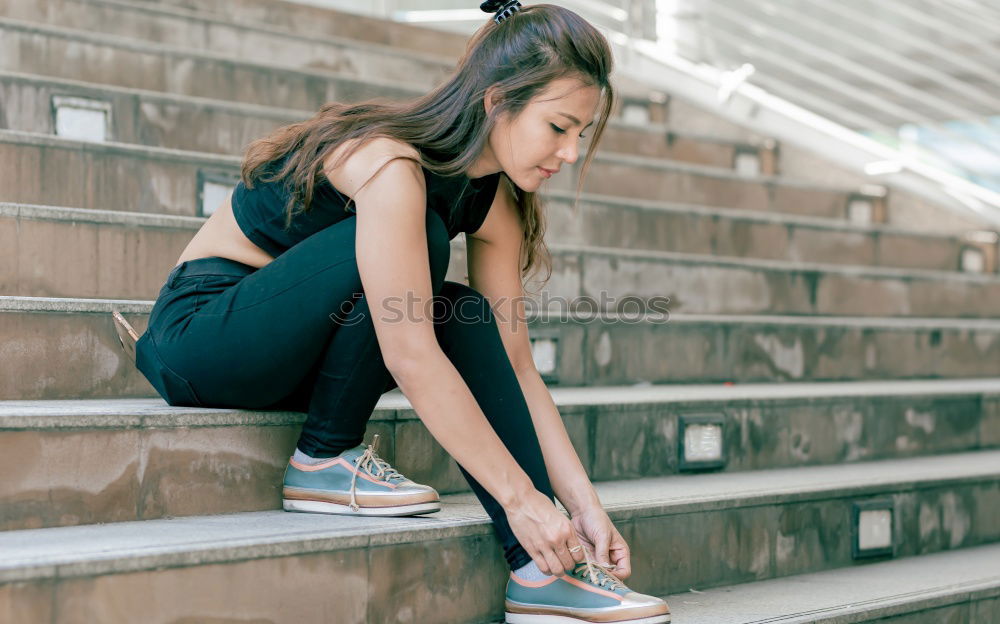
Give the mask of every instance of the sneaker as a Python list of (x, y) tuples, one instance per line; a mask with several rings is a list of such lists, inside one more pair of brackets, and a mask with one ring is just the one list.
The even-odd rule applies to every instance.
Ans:
[(283, 486), (283, 507), (285, 511), (291, 511), (366, 516), (408, 516), (440, 511), (440, 498), (435, 488), (413, 482), (391, 467), (388, 462), (378, 457), (375, 450), (380, 435), (376, 434), (371, 445), (361, 445), (344, 451), (335, 457), (314, 465), (303, 464), (291, 458), (285, 472)]
[(658, 624), (671, 622), (668, 604), (662, 599), (632, 591), (617, 577), (606, 568), (593, 562), (585, 555), (587, 560), (576, 565), (571, 573), (554, 575), (540, 581), (530, 581), (519, 578), (512, 571), (507, 584), (505, 604), (505, 623), (510, 624), (559, 624), (575, 622), (598, 623)]

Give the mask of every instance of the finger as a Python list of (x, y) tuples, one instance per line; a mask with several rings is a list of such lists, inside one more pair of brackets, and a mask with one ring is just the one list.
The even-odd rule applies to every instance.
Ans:
[(616, 567), (614, 571), (619, 577), (624, 578), (631, 574), (631, 569), (629, 553), (627, 552), (619, 552), (616, 561)]
[[(546, 567), (548, 567), (547, 560), (543, 553), (540, 551), (529, 551), (529, 555), (531, 556), (532, 560), (543, 574), (551, 574)], [(527, 548), (524, 550), (528, 550)]]
[(554, 576), (565, 574), (565, 564), (557, 553), (550, 547), (546, 554), (546, 560), (551, 570), (547, 573)]
[(571, 542), (568, 540), (556, 549), (563, 567), (563, 572), (570, 572), (575, 568), (576, 562), (574, 558), (575, 553), (569, 552), (569, 549), (575, 547), (575, 541)]
[(559, 568), (552, 565), (552, 558), (543, 546), (542, 548), (537, 550), (533, 549), (529, 551), (529, 554), (541, 572), (547, 575), (554, 575), (559, 573)]
[(595, 557), (600, 564), (606, 567), (610, 567), (612, 564), (609, 556), (610, 544), (610, 540), (609, 536), (603, 534), (598, 536), (596, 544)]

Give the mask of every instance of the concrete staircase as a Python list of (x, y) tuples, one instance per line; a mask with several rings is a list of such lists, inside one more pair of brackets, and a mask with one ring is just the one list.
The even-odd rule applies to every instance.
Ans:
[[(669, 317), (632, 319), (612, 308), (568, 319), (541, 310), (530, 319), (532, 337), (556, 341), (558, 356), (549, 377), (563, 420), (602, 501), (633, 551), (632, 589), (667, 597), (677, 622), (1000, 622), (1000, 295), (996, 241), (952, 227), (910, 227), (906, 215), (936, 210), (895, 189), (875, 188), (856, 176), (676, 101), (658, 104), (638, 85), (623, 85), (625, 98), (589, 173), (578, 212), (573, 212), (575, 167), (545, 190), (554, 272), (546, 293), (564, 297), (669, 297)], [(305, 416), (298, 413), (168, 407), (122, 354), (109, 315), (117, 308), (141, 331), (163, 280), (212, 207), (212, 187), (233, 181), (244, 145), (275, 127), (306, 118), (324, 101), (419, 94), (448, 72), (463, 44), (461, 37), (273, 0), (0, 0), (0, 483), (0, 622), (496, 622), (502, 619), (506, 568), (487, 516), (451, 460), (398, 391), (383, 395), (365, 438), (380, 434), (380, 454), (415, 481), (432, 484), (442, 495), (442, 511), (421, 518), (357, 518), (280, 512), (280, 477)], [(683, 456), (683, 426), (706, 415), (722, 426), (723, 466), (692, 474)], [(891, 506), (891, 556), (855, 559), (855, 516), (869, 504)], [(80, 101), (109, 112), (104, 143), (57, 136), (56, 101)], [(449, 279), (464, 281), (464, 243), (454, 240)], [(624, 108), (643, 105), (648, 124), (624, 120)]]

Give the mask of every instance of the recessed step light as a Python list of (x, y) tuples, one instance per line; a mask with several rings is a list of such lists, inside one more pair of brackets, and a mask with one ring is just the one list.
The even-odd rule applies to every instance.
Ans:
[(738, 148), (735, 154), (733, 168), (738, 175), (745, 177), (756, 177), (762, 175), (762, 165), (760, 155), (756, 149), (750, 150)]
[(723, 468), (726, 462), (724, 440), (725, 417), (722, 413), (685, 414), (678, 418), (678, 441), (679, 469), (683, 471), (690, 471)]
[(961, 252), (961, 269), (963, 272), (976, 273), (981, 273), (985, 272), (986, 264), (985, 256), (982, 250), (974, 247), (964, 247)]
[(960, 270), (972, 273), (997, 273), (998, 256), (1000, 251), (998, 244), (1000, 240), (1000, 235), (993, 231), (973, 231), (965, 234), (960, 259)]
[(199, 195), (197, 204), (200, 212), (200, 216), (210, 217), (227, 198), (239, 180), (239, 177), (231, 174), (214, 172), (207, 172), (201, 171), (199, 175)]
[(890, 556), (894, 554), (893, 526), (894, 516), (893, 503), (891, 499), (880, 499), (871, 501), (857, 502), (853, 505), (852, 524), (853, 539), (852, 544), (852, 555), (854, 559)]
[(111, 111), (112, 107), (110, 101), (70, 96), (57, 96), (52, 96), (52, 105), (55, 133), (58, 136), (71, 139), (95, 142), (104, 142), (110, 140)]

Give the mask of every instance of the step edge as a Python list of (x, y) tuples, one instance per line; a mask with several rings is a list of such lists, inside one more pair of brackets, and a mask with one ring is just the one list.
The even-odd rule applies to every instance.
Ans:
[[(449, 537), (459, 538), (492, 533), (491, 520), (478, 503), (455, 503), (462, 508), (462, 515), (431, 526), (407, 519), (398, 526), (364, 526), (365, 521), (332, 534), (330, 529), (290, 530), (283, 532), (230, 538), (231, 544), (219, 546), (220, 540), (205, 542), (171, 542), (169, 546), (147, 543), (141, 550), (159, 552), (134, 555), (122, 554), (106, 548), (97, 553), (68, 556), (64, 542), (59, 556), (10, 558), (0, 563), (0, 583), (93, 575), (229, 562), (314, 552), (418, 542)], [(910, 464), (896, 470), (907, 474), (898, 479), (827, 482), (796, 491), (791, 487), (765, 489), (726, 495), (709, 495), (676, 500), (649, 501), (604, 505), (609, 517), (620, 521), (770, 505), (865, 497), (979, 483), (991, 483), (1000, 480), (1000, 468), (984, 472), (978, 465), (961, 475), (913, 477), (911, 466), (962, 457), (1000, 456), (1000, 451), (978, 451), (904, 460), (885, 460), (868, 464), (891, 462)], [(78, 541), (92, 540), (91, 533), (119, 532), (123, 527), (140, 527), (152, 533), (165, 523), (195, 525), (207, 522), (231, 522), (284, 515), (284, 510), (242, 513), (10, 531), (0, 533), (0, 539), (45, 540), (79, 533)], [(471, 494), (441, 495), (442, 508), (452, 501), (472, 498)], [(594, 483), (597, 489), (608, 489), (627, 480)], [(841, 465), (818, 467), (824, 472), (845, 471)], [(652, 479), (663, 483), (685, 477), (672, 476)], [(764, 476), (777, 470), (751, 471)]]
[[(768, 616), (763, 619), (745, 620), (745, 624), (788, 623), (845, 624), (849, 622), (868, 622), (870, 617), (887, 617), (917, 612), (933, 608), (992, 598), (1000, 596), (1000, 574), (985, 571), (974, 578), (958, 583), (944, 584), (904, 593), (885, 594), (861, 601), (844, 601), (840, 604), (811, 610)], [(714, 595), (724, 592), (767, 585), (791, 585), (795, 590), (800, 585), (811, 586), (810, 581), (826, 579), (838, 585), (843, 575), (859, 569), (863, 572), (877, 567), (884, 575), (893, 573), (896, 568), (920, 565), (933, 569), (942, 558), (954, 559), (964, 554), (982, 558), (1000, 553), (1000, 542), (962, 548), (923, 555), (912, 556), (861, 566), (845, 566), (821, 571), (713, 587), (697, 593), (706, 595), (701, 600), (710, 601)], [(692, 596), (691, 591), (664, 596), (668, 603), (679, 604)], [(684, 616), (695, 615), (694, 624), (706, 623), (708, 615), (684, 613), (678, 609)], [(729, 602), (726, 607), (731, 609), (740, 605)], [(853, 619), (859, 615), (865, 615), (865, 619)], [(760, 600), (747, 595), (746, 600)], [(923, 598), (909, 599), (918, 596)]]
[[(572, 321), (581, 324), (591, 322), (641, 324), (649, 325), (670, 323), (694, 326), (716, 326), (720, 325), (757, 326), (864, 328), (875, 328), (890, 331), (925, 330), (984, 331), (1000, 331), (1000, 318), (950, 317), (869, 317), (861, 316), (705, 314), (671, 313), (665, 319), (660, 315), (650, 313), (639, 316), (611, 311), (584, 312), (574, 311)], [(117, 310), (125, 314), (148, 314), (155, 302), (151, 300), (41, 297), (2, 295), (0, 299), (0, 314), (21, 312), (36, 313), (60, 312), (67, 313), (106, 313)], [(526, 312), (526, 320), (547, 323), (553, 323), (566, 316), (566, 312), (547, 310), (531, 310)]]
[[(779, 406), (831, 404), (860, 399), (876, 402), (918, 398), (922, 401), (945, 400), (1000, 400), (1000, 380), (992, 378), (965, 379), (902, 381), (894, 380), (880, 383), (893, 388), (861, 387), (865, 382), (827, 382), (823, 384), (802, 384), (809, 387), (801, 394), (781, 395), (775, 387), (772, 395), (738, 394), (747, 387), (710, 385), (661, 386), (671, 394), (694, 390), (704, 395), (623, 401), (619, 398), (572, 400), (573, 388), (552, 388), (553, 400), (563, 415), (598, 409), (598, 418), (612, 410), (678, 409), (687, 407), (708, 409), (774, 405)], [(70, 431), (153, 427), (161, 429), (200, 427), (211, 428), (255, 426), (284, 426), (301, 424), (305, 417), (301, 412), (228, 408), (200, 408), (168, 405), (160, 398), (143, 399), (37, 400), (0, 400), (0, 431), (47, 430)], [(373, 411), (372, 421), (410, 421), (419, 419), (406, 397), (401, 395), (383, 395)], [(815, 386), (828, 385), (817, 393)], [(799, 385), (777, 383), (773, 386), (790, 386)]]

